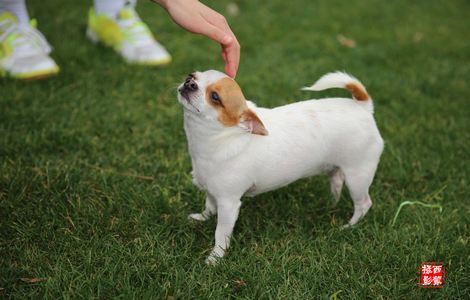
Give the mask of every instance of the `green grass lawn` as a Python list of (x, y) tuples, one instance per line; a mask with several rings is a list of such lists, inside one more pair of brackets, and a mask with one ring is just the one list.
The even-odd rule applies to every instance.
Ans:
[[(61, 67), (61, 75), (41, 82), (0, 81), (0, 298), (88, 298), (218, 299), (237, 298), (310, 299), (315, 298), (382, 299), (468, 299), (470, 292), (470, 205), (469, 201), (470, 103), (470, 44), (469, 39), (470, 1), (302, 0), (236, 1), (240, 9), (238, 16), (227, 17), (242, 46), (242, 59), (237, 79), (247, 97), (262, 106), (272, 107), (300, 100), (348, 93), (332, 90), (320, 93), (300, 92), (299, 88), (312, 82), (328, 71), (345, 70), (362, 80), (375, 101), (377, 123), (387, 144), (371, 191), (374, 204), (366, 218), (353, 230), (339, 230), (352, 214), (352, 202), (345, 192), (338, 206), (332, 206), (327, 178), (319, 177), (302, 180), (282, 189), (245, 200), (227, 257), (215, 268), (203, 263), (214, 241), (215, 220), (200, 224), (186, 220), (189, 213), (202, 210), (205, 196), (191, 183), (191, 167), (182, 125), (182, 109), (175, 98), (175, 87), (190, 70), (223, 69), (218, 46), (203, 37), (190, 34), (176, 26), (162, 9), (148, 1), (140, 1), (138, 11), (174, 57), (174, 62), (166, 68), (156, 69), (127, 66), (109, 49), (94, 46), (85, 38), (86, 16), (91, 1), (28, 1), (30, 14), (38, 19), (40, 29), (54, 47), (53, 56)], [(417, 288), (419, 265), (426, 261), (443, 261), (448, 273), (443, 289)], [(404, 206), (393, 227), (391, 223), (401, 202), (416, 201), (441, 205), (443, 210), (418, 206)], [(338, 42), (338, 34), (354, 40), (357, 46), (350, 48)], [(208, 1), (218, 11), (225, 13), (228, 1)], [(20, 278), (40, 278), (46, 281), (30, 284), (21, 282)]]

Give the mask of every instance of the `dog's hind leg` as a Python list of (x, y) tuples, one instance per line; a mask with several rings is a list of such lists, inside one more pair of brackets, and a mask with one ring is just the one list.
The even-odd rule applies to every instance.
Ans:
[(369, 170), (359, 169), (354, 170), (348, 169), (344, 170), (346, 184), (349, 190), (352, 199), (354, 204), (354, 212), (352, 217), (348, 223), (345, 227), (349, 227), (355, 225), (360, 219), (364, 217), (372, 205), (372, 202), (368, 192), (369, 186), (371, 185), (374, 175), (375, 171), (375, 167)]
[(330, 174), (330, 186), (334, 199), (334, 204), (337, 204), (340, 198), (341, 194), (341, 193), (345, 179), (345, 175), (344, 174), (340, 168), (335, 168)]
[(207, 194), (206, 198), (205, 207), (204, 211), (201, 213), (194, 213), (189, 215), (188, 217), (189, 219), (193, 219), (199, 221), (205, 221), (209, 219), (212, 215), (216, 214), (217, 209), (216, 204), (216, 202), (214, 198), (208, 194)]

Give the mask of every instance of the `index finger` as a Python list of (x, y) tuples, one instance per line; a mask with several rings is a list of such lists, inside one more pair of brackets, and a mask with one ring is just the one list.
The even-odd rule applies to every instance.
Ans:
[(236, 38), (233, 36), (231, 43), (226, 44), (222, 44), (222, 48), (223, 56), (225, 59), (226, 64), (225, 69), (226, 74), (233, 78), (235, 77), (238, 69), (240, 58), (240, 46)]

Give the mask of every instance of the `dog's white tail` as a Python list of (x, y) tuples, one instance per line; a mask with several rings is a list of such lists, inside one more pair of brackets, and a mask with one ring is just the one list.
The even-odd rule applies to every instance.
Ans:
[(323, 76), (318, 80), (311, 86), (302, 88), (302, 90), (313, 91), (319, 91), (331, 88), (341, 88), (349, 90), (352, 94), (352, 97), (360, 103), (363, 103), (368, 110), (372, 113), (373, 111), (372, 99), (369, 96), (365, 88), (359, 80), (352, 76), (346, 73), (337, 71), (337, 72), (329, 73)]

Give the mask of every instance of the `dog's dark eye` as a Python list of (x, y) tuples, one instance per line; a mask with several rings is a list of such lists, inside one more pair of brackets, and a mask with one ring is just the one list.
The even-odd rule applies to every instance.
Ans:
[(212, 92), (211, 95), (211, 99), (214, 103), (219, 104), (221, 104), (221, 101), (219, 96), (217, 92)]

